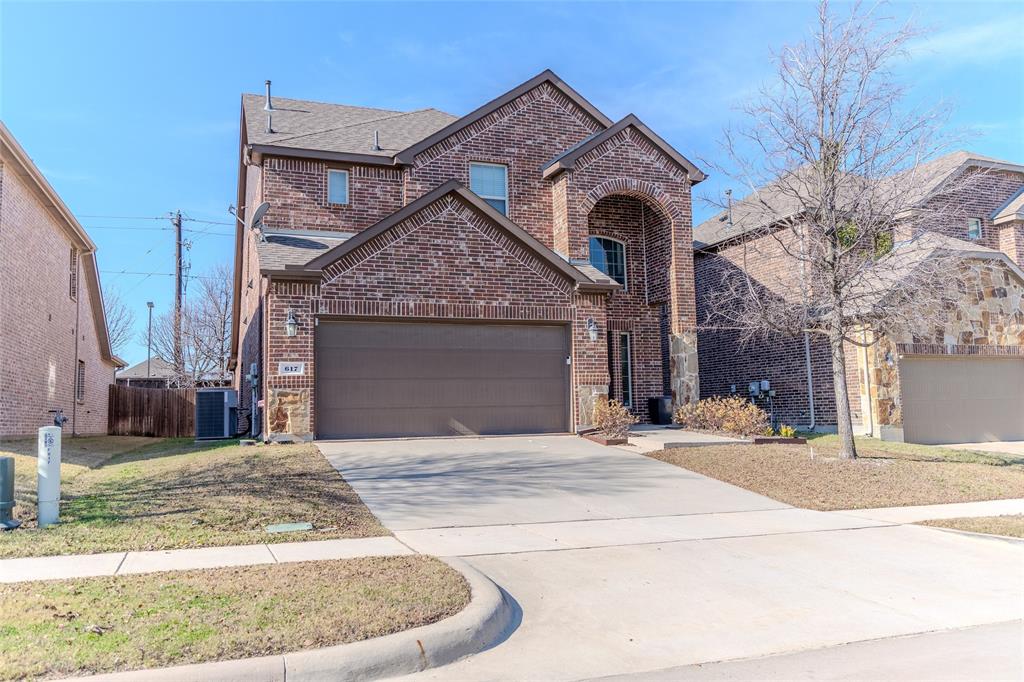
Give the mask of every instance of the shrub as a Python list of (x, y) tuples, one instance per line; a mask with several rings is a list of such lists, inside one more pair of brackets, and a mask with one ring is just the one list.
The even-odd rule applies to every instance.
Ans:
[(795, 428), (784, 424), (779, 426), (778, 432), (779, 436), (785, 438), (794, 438), (797, 436), (797, 432)]
[(761, 435), (770, 429), (767, 414), (760, 408), (748, 400), (737, 396), (715, 397), (702, 400), (695, 404), (682, 405), (675, 411), (674, 420), (685, 428), (725, 432), (745, 436)]
[(639, 421), (637, 417), (632, 414), (618, 400), (596, 400), (593, 412), (593, 424), (608, 438), (626, 438), (631, 426)]

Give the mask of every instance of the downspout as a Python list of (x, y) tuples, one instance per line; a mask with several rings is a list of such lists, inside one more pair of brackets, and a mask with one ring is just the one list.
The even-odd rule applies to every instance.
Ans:
[(810, 422), (808, 426), (808, 431), (814, 431), (816, 427), (816, 418), (814, 398), (814, 390), (809, 333), (805, 331), (803, 335), (804, 339), (805, 363), (806, 368), (808, 399), (810, 415)]
[(75, 263), (75, 280), (76, 294), (75, 301), (76, 305), (75, 328), (74, 361), (72, 368), (72, 436), (78, 436), (77, 425), (77, 414), (78, 394), (79, 358), (80, 316), (80, 309), (82, 293), (81, 281), (79, 275), (81, 267), (82, 254), (79, 254)]
[(869, 365), (869, 361), (866, 330), (862, 330), (862, 338), (865, 344), (861, 349), (864, 360), (865, 374), (865, 387), (867, 398), (867, 420), (869, 428), (868, 435), (874, 437), (873, 403), (871, 393), (871, 369)]

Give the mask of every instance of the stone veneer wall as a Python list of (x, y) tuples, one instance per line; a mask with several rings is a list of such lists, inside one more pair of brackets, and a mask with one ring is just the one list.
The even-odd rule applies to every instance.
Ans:
[[(872, 422), (877, 426), (898, 426), (902, 424), (900, 397), (899, 359), (905, 355), (1024, 355), (1024, 283), (1005, 265), (997, 264), (964, 271), (950, 281), (963, 283), (959, 307), (951, 313), (944, 327), (925, 334), (900, 333), (882, 337), (863, 354), (857, 355), (858, 378), (870, 378)], [(858, 388), (864, 394), (865, 388), (862, 382)]]

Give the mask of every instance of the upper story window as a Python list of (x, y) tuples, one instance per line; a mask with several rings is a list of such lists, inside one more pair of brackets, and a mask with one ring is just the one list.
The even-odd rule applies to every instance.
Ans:
[(589, 240), (589, 248), (590, 264), (623, 286), (627, 286), (625, 255), (625, 246), (623, 242), (605, 237), (596, 237), (592, 236)]
[(484, 163), (470, 163), (470, 189), (503, 215), (507, 215), (508, 202), (507, 179), (507, 167), (503, 165)]
[(349, 204), (349, 172), (345, 170), (328, 170), (328, 203), (333, 204)]
[(72, 246), (70, 250), (69, 269), (69, 295), (72, 300), (77, 300), (78, 282), (78, 250)]
[(968, 218), (967, 223), (967, 235), (969, 239), (979, 239), (982, 235), (982, 222), (980, 218)]

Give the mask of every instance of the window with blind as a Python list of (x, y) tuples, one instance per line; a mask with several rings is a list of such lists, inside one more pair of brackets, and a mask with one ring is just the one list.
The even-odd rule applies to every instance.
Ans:
[(77, 402), (83, 402), (85, 397), (85, 364), (84, 360), (79, 360), (77, 369), (75, 394)]
[(500, 164), (470, 163), (470, 189), (503, 215), (508, 215), (507, 167)]
[(73, 247), (70, 249), (69, 270), (69, 295), (72, 300), (77, 300), (78, 286), (78, 250)]

